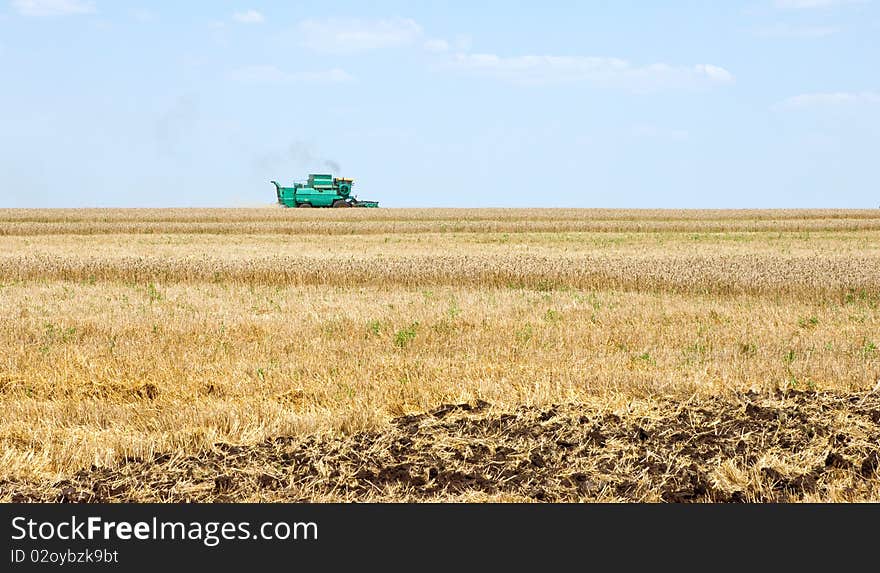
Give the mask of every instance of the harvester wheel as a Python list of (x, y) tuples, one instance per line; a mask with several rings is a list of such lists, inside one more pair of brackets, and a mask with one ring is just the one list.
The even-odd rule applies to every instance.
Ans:
[(302, 203), (297, 206), (300, 208), (310, 208), (313, 206), (309, 203)]
[(344, 200), (335, 200), (332, 205), (333, 207), (338, 208), (346, 208), (350, 207), (350, 204)]

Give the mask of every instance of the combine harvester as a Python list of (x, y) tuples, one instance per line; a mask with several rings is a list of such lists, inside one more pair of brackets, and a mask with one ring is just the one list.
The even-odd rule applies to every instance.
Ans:
[(373, 208), (378, 207), (378, 201), (361, 201), (350, 194), (354, 179), (339, 178), (326, 174), (309, 174), (307, 182), (294, 182), (293, 187), (283, 187), (274, 181), (270, 181), (276, 186), (278, 204), (287, 207), (296, 207), (300, 208), (321, 207), (348, 208), (353, 207), (364, 207)]

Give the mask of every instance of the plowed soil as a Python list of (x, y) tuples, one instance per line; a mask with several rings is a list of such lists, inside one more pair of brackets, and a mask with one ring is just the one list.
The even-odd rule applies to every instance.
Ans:
[(197, 456), (165, 454), (149, 459), (124, 459), (115, 467), (94, 467), (54, 483), (0, 482), (0, 501), (114, 502), (119, 501), (440, 501), (444, 500), (573, 501), (759, 502), (880, 500), (880, 393), (777, 392), (766, 394), (747, 393), (685, 401), (669, 399), (636, 401), (613, 408), (572, 404), (499, 411), (485, 402), (445, 405), (430, 412), (396, 418), (384, 430), (344, 436), (321, 435), (278, 437), (253, 445), (220, 444)]

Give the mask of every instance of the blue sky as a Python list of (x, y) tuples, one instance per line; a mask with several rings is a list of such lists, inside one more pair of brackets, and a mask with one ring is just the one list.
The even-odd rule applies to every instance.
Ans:
[(355, 178), (355, 194), (390, 207), (441, 206), (669, 207), (720, 208), (771, 207), (880, 207), (880, 2), (868, 0), (635, 1), (333, 2), (128, 2), (103, 0), (11, 0), (0, 6), (0, 207), (93, 206), (257, 206), (274, 202), (272, 179), (287, 182), (317, 171)]

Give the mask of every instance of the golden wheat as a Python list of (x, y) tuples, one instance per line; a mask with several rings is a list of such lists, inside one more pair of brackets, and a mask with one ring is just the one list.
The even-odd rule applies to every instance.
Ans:
[[(325, 211), (309, 217), (338, 229), (334, 235), (247, 234), (265, 221), (300, 215), (285, 210), (183, 211), (0, 212), (0, 228), (30, 224), (35, 234), (0, 237), (0, 479), (55, 480), (93, 465), (114, 467), (125, 459), (165, 452), (193, 455), (212, 450), (216, 443), (254, 444), (269, 437), (316, 432), (334, 435), (383, 426), (391, 416), (428, 410), (446, 402), (487, 400), (500, 409), (586, 401), (606, 410), (625, 406), (634, 398), (713, 396), (754, 389), (866, 391), (880, 379), (880, 251), (875, 230), (830, 230), (829, 221), (872, 221), (872, 212), (560, 212), (532, 211), (441, 211), (430, 221), (431, 211), (355, 214)], [(700, 232), (559, 233), (535, 231), (530, 215), (552, 227), (568, 220), (590, 224), (616, 217), (694, 225)], [(435, 229), (446, 218), (480, 225), (488, 221), (512, 221), (528, 231), (408, 234), (392, 231), (415, 220)], [(233, 229), (224, 235), (175, 235), (173, 221), (201, 225), (200, 216)], [(762, 233), (712, 233), (714, 221), (738, 220), (776, 226)], [(52, 225), (79, 224), (112, 226), (118, 233), (95, 236), (57, 235)], [(350, 222), (375, 223), (382, 233), (351, 235)], [(129, 234), (127, 224), (157, 223), (157, 235)], [(790, 232), (785, 224), (801, 225), (821, 220), (822, 233)]]
[(520, 256), (459, 256), (438, 254), (433, 256), (388, 257), (369, 259), (353, 257), (264, 257), (243, 259), (208, 256), (184, 258), (166, 257), (63, 257), (48, 255), (11, 256), (0, 258), (0, 280), (13, 281), (38, 280), (152, 282), (230, 282), (249, 285), (405, 286), (458, 285), (471, 287), (553, 289), (567, 288), (736, 294), (747, 293), (792, 294), (802, 296), (844, 296), (856, 293), (873, 297), (880, 293), (880, 258), (847, 256), (807, 257), (712, 255), (678, 256), (643, 256), (607, 255), (574, 257)]

